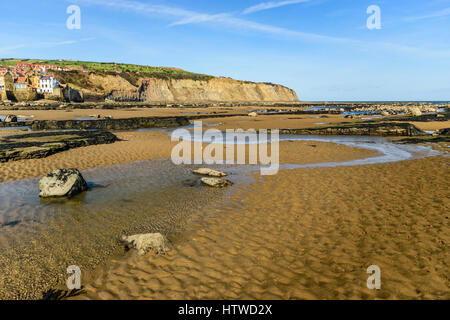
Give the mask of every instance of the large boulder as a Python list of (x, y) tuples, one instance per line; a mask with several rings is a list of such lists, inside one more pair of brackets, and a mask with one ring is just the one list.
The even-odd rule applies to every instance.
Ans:
[(76, 169), (58, 169), (45, 176), (39, 181), (39, 185), (40, 191), (39, 196), (43, 198), (52, 197), (70, 197), (87, 190), (87, 184), (80, 172)]
[(422, 116), (422, 113), (419, 107), (411, 107), (413, 108), (409, 108), (411, 109), (409, 110), (412, 115), (415, 116)]
[(201, 181), (204, 184), (211, 187), (222, 188), (233, 185), (234, 184), (230, 181), (225, 179), (217, 178), (202, 178)]
[(169, 251), (169, 243), (168, 239), (159, 233), (154, 233), (150, 234), (141, 234), (129, 236), (122, 236), (121, 241), (129, 248), (135, 248), (138, 252), (139, 255), (145, 255), (149, 250), (153, 250), (156, 254), (163, 253)]
[(64, 100), (68, 102), (75, 102), (79, 103), (84, 102), (83, 92), (78, 90), (74, 89), (67, 85), (62, 91)]
[(450, 135), (450, 128), (443, 128), (445, 129), (441, 129), (436, 132), (440, 135)]
[(7, 115), (5, 118), (4, 122), (7, 123), (14, 123), (18, 122), (17, 116), (13, 115)]
[(194, 170), (193, 172), (194, 174), (203, 175), (214, 177), (225, 177), (228, 175), (225, 173), (220, 171), (214, 170), (207, 168), (201, 168), (197, 170)]

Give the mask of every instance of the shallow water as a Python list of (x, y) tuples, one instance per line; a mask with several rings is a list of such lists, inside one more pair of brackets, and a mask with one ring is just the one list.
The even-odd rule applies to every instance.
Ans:
[(0, 127), (0, 130), (17, 130), (28, 131), (32, 131), (30, 127), (23, 126), (21, 127)]
[(348, 111), (341, 114), (346, 115), (375, 115), (380, 113), (382, 111)]
[[(215, 209), (226, 204), (230, 196), (242, 185), (253, 181), (249, 174), (258, 173), (258, 166), (227, 166), (217, 165), (213, 168), (225, 170), (236, 185), (229, 189), (213, 189), (202, 186), (199, 182), (200, 177), (192, 174), (193, 166), (177, 166), (167, 159), (136, 162), (108, 167), (87, 169), (82, 172), (92, 189), (71, 199), (41, 200), (38, 196), (38, 178), (28, 179), (0, 184), (0, 268), (0, 298), (41, 298), (46, 291), (64, 283), (67, 277), (66, 270), (67, 266), (75, 264), (83, 270), (91, 270), (107, 261), (108, 257), (124, 252), (118, 241), (120, 235), (153, 232), (160, 232), (176, 240), (179, 235), (193, 227), (194, 222), (214, 215)], [(398, 145), (386, 138), (374, 137), (281, 135), (278, 141), (315, 141), (330, 142), (379, 151), (378, 156), (338, 163), (325, 163), (298, 165), (292, 164), (280, 165), (281, 169), (362, 165), (400, 161), (438, 155), (430, 146)], [(174, 129), (162, 129), (169, 133)]]
[[(17, 121), (20, 122), (26, 121), (29, 120), (33, 120), (33, 117), (18, 117)], [(4, 121), (5, 120), (7, 116), (5, 115), (0, 115), (0, 121)]]
[[(378, 151), (378, 156), (361, 159), (335, 163), (323, 163), (299, 165), (291, 164), (285, 165), (281, 165), (280, 168), (284, 169), (314, 167), (323, 167), (363, 165), (393, 162), (423, 158), (433, 156), (437, 156), (442, 153), (434, 149), (430, 146), (410, 145), (398, 144), (387, 138), (371, 136), (341, 136), (309, 135), (279, 135), (278, 140), (269, 134), (265, 139), (258, 138), (256, 142), (245, 139), (241, 139), (237, 142), (224, 136), (223, 141), (213, 141), (218, 144), (235, 144), (268, 143), (278, 141), (315, 141), (342, 144), (350, 147), (361, 148), (371, 150)], [(191, 135), (190, 141), (202, 141)], [(213, 139), (203, 139), (203, 143), (211, 143)], [(236, 133), (237, 136), (245, 137), (245, 134)]]
[(102, 120), (99, 118), (97, 118), (89, 116), (87, 117), (79, 117), (72, 120), (81, 121), (91, 121)]
[[(221, 204), (231, 194), (232, 189), (220, 190), (202, 186), (199, 181), (201, 177), (191, 174), (192, 167), (173, 165), (170, 160), (150, 160), (108, 167), (84, 170), (82, 174), (89, 183), (91, 190), (71, 199), (42, 200), (38, 196), (38, 179), (28, 179), (0, 184), (0, 271), (0, 298), (41, 298), (44, 292), (64, 282), (66, 276), (66, 268), (70, 265), (77, 265), (83, 270), (90, 270), (105, 262), (108, 257), (124, 251), (117, 241), (122, 234), (129, 234), (159, 232), (176, 238), (177, 234), (188, 230), (191, 222), (205, 217), (199, 216), (199, 212), (214, 214), (213, 206)], [(252, 181), (241, 172), (237, 174), (239, 168), (227, 167), (227, 173), (239, 175), (232, 180), (238, 183)], [(206, 207), (212, 211), (199, 209)]]

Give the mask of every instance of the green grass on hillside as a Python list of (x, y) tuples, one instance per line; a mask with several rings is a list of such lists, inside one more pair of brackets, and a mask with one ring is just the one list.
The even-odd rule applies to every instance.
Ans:
[(165, 67), (157, 67), (136, 65), (132, 64), (110, 63), (64, 60), (50, 60), (28, 59), (0, 59), (0, 65), (15, 65), (19, 62), (38, 64), (44, 64), (55, 65), (64, 68), (72, 68), (76, 69), (82, 67), (87, 70), (99, 73), (115, 74), (114, 71), (119, 70), (134, 78), (130, 75), (134, 74), (140, 77), (151, 77), (163, 79), (181, 79), (204, 80), (209, 80), (213, 78), (213, 76), (189, 72), (181, 69)]

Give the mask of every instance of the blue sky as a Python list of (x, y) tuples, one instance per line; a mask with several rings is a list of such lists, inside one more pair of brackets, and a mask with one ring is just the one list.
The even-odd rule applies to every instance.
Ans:
[[(3, 1), (0, 5), (2, 16), (0, 23), (0, 57), (63, 59), (124, 62), (157, 66), (173, 66), (196, 72), (253, 81), (280, 83), (296, 90), (300, 100), (450, 100), (450, 0), (222, 0), (66, 0)], [(72, 3), (81, 7), (81, 30), (70, 30), (65, 26), (69, 15), (65, 11)], [(367, 9), (372, 4), (381, 8), (381, 29), (368, 30), (366, 23), (369, 16)]]

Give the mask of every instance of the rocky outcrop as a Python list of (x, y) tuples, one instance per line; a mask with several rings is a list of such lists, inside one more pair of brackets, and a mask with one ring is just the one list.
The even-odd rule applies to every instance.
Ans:
[(422, 112), (419, 107), (412, 107), (411, 109), (410, 107), (409, 113), (410, 111), (411, 115), (417, 117), (422, 115)]
[(45, 176), (39, 181), (39, 185), (40, 191), (39, 196), (43, 198), (54, 197), (70, 197), (85, 191), (87, 190), (87, 184), (80, 172), (76, 169), (58, 169)]
[(7, 123), (16, 123), (18, 120), (17, 116), (13, 115), (7, 115), (5, 118), (4, 122)]
[(225, 179), (219, 178), (202, 178), (201, 181), (204, 184), (208, 186), (218, 188), (222, 188), (227, 187), (232, 185), (234, 184), (230, 181)]
[(337, 126), (315, 128), (295, 129), (280, 129), (278, 133), (282, 134), (312, 135), (343, 135), (366, 136), (424, 136), (428, 134), (409, 123), (353, 123), (349, 124), (344, 124)]
[(194, 170), (193, 173), (199, 175), (204, 175), (214, 177), (225, 177), (228, 175), (225, 173), (220, 171), (214, 170), (207, 168), (201, 168), (197, 170)]
[(83, 94), (83, 92), (81, 91), (75, 90), (68, 85), (64, 87), (62, 91), (63, 99), (67, 102), (75, 102), (79, 103), (84, 101)]
[(448, 109), (446, 112), (435, 114), (423, 114), (419, 116), (414, 116), (410, 115), (404, 116), (390, 117), (385, 120), (393, 121), (412, 122), (427, 122), (442, 121), (442, 122), (450, 120), (450, 112)]
[(225, 78), (215, 78), (208, 80), (176, 79), (166, 79), (146, 78), (141, 80), (138, 87), (134, 89), (118, 87), (112, 90), (106, 99), (117, 101), (131, 101), (152, 102), (175, 103), (210, 102), (298, 102), (297, 94), (292, 90), (286, 87), (280, 85), (265, 83), (256, 83), (236, 80)]
[(161, 253), (165, 253), (170, 250), (169, 243), (168, 239), (159, 233), (154, 233), (152, 234), (141, 234), (129, 236), (122, 236), (121, 240), (127, 248), (135, 248), (138, 252), (139, 255), (145, 255), (149, 250), (153, 250), (157, 254)]
[(113, 143), (119, 139), (113, 134), (106, 131), (67, 131), (65, 132), (52, 132), (36, 133), (8, 136), (0, 140), (0, 163), (4, 162), (21, 160), (26, 159), (30, 159), (43, 158), (63, 151), (84, 146)]
[(443, 135), (450, 136), (450, 128), (443, 128), (445, 129), (441, 129), (437, 131), (438, 135), (442, 135), (443, 137)]
[(0, 127), (14, 126), (21, 127), (28, 127), (34, 130), (51, 130), (74, 129), (80, 129), (91, 130), (95, 129), (100, 130), (130, 130), (144, 128), (166, 128), (184, 126), (189, 125), (188, 117), (144, 117), (138, 118), (118, 119), (106, 118), (105, 119), (85, 120), (40, 120), (19, 122), (12, 124), (0, 123)]

